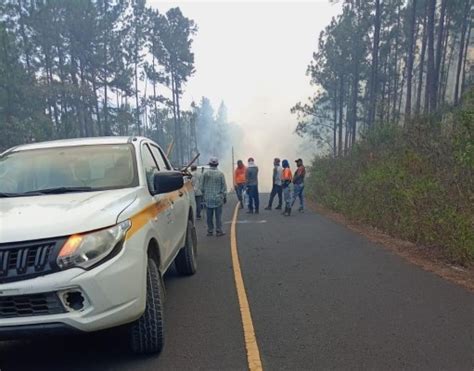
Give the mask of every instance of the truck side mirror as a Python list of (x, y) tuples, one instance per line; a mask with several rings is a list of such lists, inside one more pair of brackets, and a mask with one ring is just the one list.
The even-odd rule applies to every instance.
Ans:
[(155, 191), (153, 193), (154, 195), (168, 193), (176, 191), (180, 189), (184, 186), (184, 182), (182, 173), (178, 171), (165, 171), (163, 172), (159, 172), (154, 175), (154, 187)]

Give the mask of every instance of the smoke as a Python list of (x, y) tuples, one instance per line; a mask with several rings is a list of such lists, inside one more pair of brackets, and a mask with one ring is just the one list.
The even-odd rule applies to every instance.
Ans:
[[(223, 99), (228, 107), (229, 122), (235, 123), (237, 129), (233, 130), (220, 155), (221, 169), (225, 172), (228, 184), (232, 186), (232, 146), (234, 146), (235, 159), (247, 160), (250, 156), (254, 157), (260, 170), (260, 191), (270, 191), (273, 157), (288, 158), (294, 171), (296, 158), (301, 157), (308, 165), (316, 150), (306, 146), (303, 140), (293, 133), (297, 124), (297, 118), (290, 113), (290, 108), (299, 101), (304, 101), (315, 93), (315, 88), (311, 86), (305, 73), (317, 45), (318, 36), (324, 26), (330, 23), (332, 17), (340, 13), (343, 1), (335, 4), (327, 1), (295, 2), (208, 2), (184, 2), (162, 3), (156, 0), (147, 1), (165, 12), (170, 6), (180, 6), (185, 15), (196, 21), (199, 29), (193, 43), (196, 73), (191, 77), (184, 88), (183, 107), (193, 101), (198, 103), (203, 95), (208, 97), (216, 110)], [(206, 163), (208, 159), (201, 147), (202, 154), (201, 163)]]
[[(253, 157), (257, 166), (259, 167), (259, 187), (261, 192), (270, 192), (272, 184), (273, 158), (277, 157), (282, 160), (287, 158), (293, 171), (295, 169), (295, 160), (301, 157), (307, 165), (315, 154), (313, 149), (306, 146), (306, 142), (295, 134), (296, 119), (288, 111), (282, 112), (287, 107), (281, 107), (275, 111), (261, 112), (261, 114), (257, 114), (253, 111), (248, 111), (254, 117), (260, 117), (257, 121), (238, 123), (229, 138), (228, 150), (224, 152), (224, 156), (221, 161), (221, 168), (224, 172), (228, 183), (232, 185), (232, 147), (234, 147), (234, 161), (241, 160), (246, 164), (249, 157)], [(229, 114), (232, 118), (232, 112), (230, 107), (230, 112)]]

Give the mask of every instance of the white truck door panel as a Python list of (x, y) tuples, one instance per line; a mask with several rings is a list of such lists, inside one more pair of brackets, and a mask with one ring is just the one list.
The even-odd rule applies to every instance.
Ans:
[[(168, 261), (173, 254), (175, 243), (175, 232), (174, 228), (175, 222), (175, 218), (173, 210), (173, 205), (167, 194), (153, 195), (152, 200), (157, 207), (156, 214), (153, 219), (152, 223), (160, 242), (160, 250), (166, 255), (161, 257), (163, 263)], [(148, 188), (153, 191), (154, 186), (153, 182), (154, 174), (160, 171), (157, 164), (154, 159), (147, 144), (142, 144), (141, 149), (142, 162), (147, 181)]]

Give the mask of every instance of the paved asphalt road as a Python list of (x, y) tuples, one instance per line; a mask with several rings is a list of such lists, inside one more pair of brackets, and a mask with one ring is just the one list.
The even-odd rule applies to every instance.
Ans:
[[(474, 370), (474, 295), (430, 273), (423, 271), (358, 235), (318, 214), (310, 212), (285, 218), (276, 211), (262, 212), (259, 216), (240, 213), (237, 228), (237, 240), (241, 266), (263, 367), (267, 370), (365, 369), (378, 370), (423, 369)], [(72, 338), (47, 338), (30, 341), (0, 343), (0, 371), (21, 370), (192, 370), (246, 370), (247, 361), (243, 332), (231, 261), (229, 235), (221, 239), (205, 237), (204, 223), (200, 222), (199, 273), (189, 278), (178, 277), (173, 270), (166, 277), (167, 302), (165, 307), (167, 343), (160, 357), (135, 357), (128, 352), (127, 344), (117, 331)], [(224, 217), (229, 232), (233, 206), (227, 205)]]

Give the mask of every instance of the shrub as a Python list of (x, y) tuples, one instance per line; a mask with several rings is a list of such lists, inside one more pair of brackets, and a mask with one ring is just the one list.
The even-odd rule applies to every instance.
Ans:
[(463, 106), (443, 115), (441, 119), (423, 117), (413, 121), (404, 128), (393, 125), (385, 125), (370, 131), (352, 150), (350, 155), (340, 158), (319, 157), (314, 159), (308, 184), (309, 194), (318, 202), (353, 219), (369, 224), (395, 236), (428, 246), (441, 247), (451, 261), (462, 264), (470, 264), (474, 262), (474, 119), (474, 90), (465, 96)]

